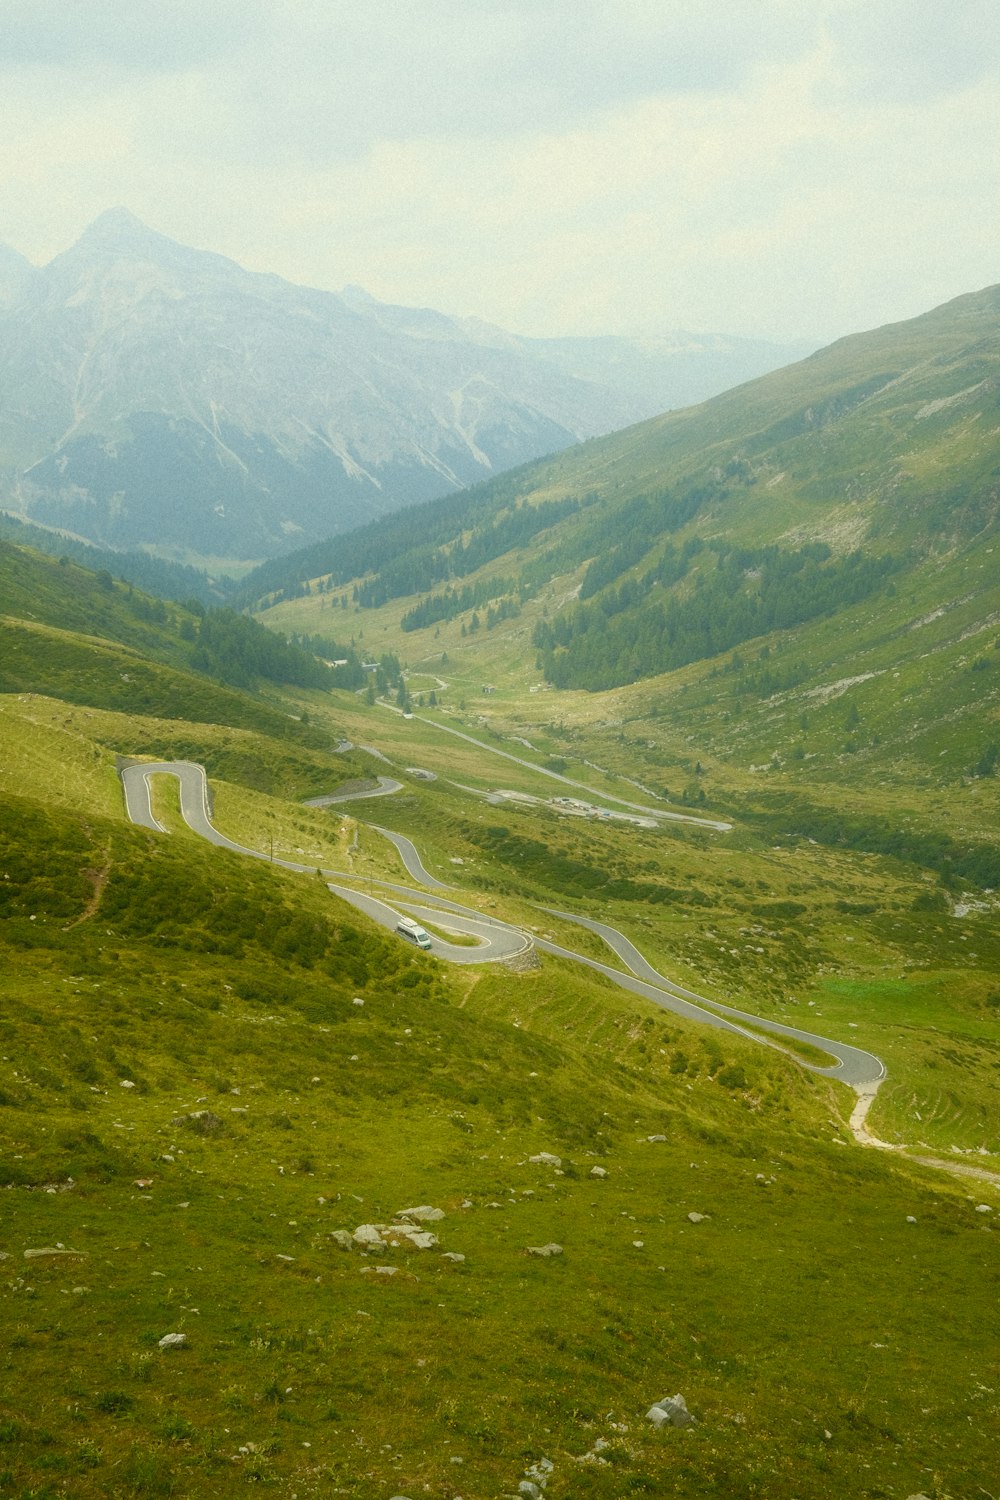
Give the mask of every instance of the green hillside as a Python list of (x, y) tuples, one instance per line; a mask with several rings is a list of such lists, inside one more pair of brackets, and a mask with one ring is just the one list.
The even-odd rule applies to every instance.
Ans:
[[(0, 1301), (0, 1492), (28, 1496), (240, 1496), (256, 1484), (284, 1496), (514, 1496), (525, 1482), (554, 1500), (703, 1494), (795, 1500), (924, 1494), (946, 1500), (990, 1490), (997, 1409), (988, 1319), (1000, 1198), (1000, 941), (986, 879), (998, 828), (985, 722), (994, 702), (992, 643), (981, 611), (992, 581), (956, 587), (976, 542), (897, 573), (849, 607), (771, 632), (763, 645), (606, 692), (544, 689), (530, 632), (558, 613), (596, 554), (581, 556), (501, 612), (496, 601), (404, 631), (399, 619), (421, 596), (362, 604), (317, 591), (278, 606), (289, 633), (349, 641), (359, 662), (397, 651), (407, 665), (401, 694), (385, 669), (353, 686), (280, 679), (265, 651), (231, 661), (253, 690), (242, 689), (200, 616), (66, 564), (0, 546)], [(623, 929), (662, 971), (707, 998), (874, 1050), (889, 1068), (866, 1123), (893, 1150), (866, 1148), (851, 1130), (854, 1091), (804, 1069), (795, 1055), (673, 1015), (571, 961), (538, 953), (536, 966), (450, 966), (409, 947), (332, 894), (313, 867), (369, 893), (409, 878), (382, 828), (408, 834), (455, 899), (576, 952), (610, 961), (604, 943), (557, 913), (594, 915)], [(123, 758), (196, 760), (208, 767), (214, 823), (261, 860), (206, 845), (183, 824), (174, 780), (154, 777), (153, 808), (167, 835), (127, 822), (118, 770)], [(525, 525), (517, 552), (480, 561), (470, 584), (575, 548), (602, 508), (585, 494)], [(423, 1249), (398, 1231), (369, 1252), (353, 1233), (417, 1204), (442, 1210)], [(310, 808), (304, 799), (372, 789), (384, 774), (401, 789), (376, 801)], [(677, 1391), (697, 1423), (657, 1429), (645, 1413)], [(632, 801), (697, 821), (618, 821)], [(836, 631), (846, 620), (861, 664), (848, 672)], [(797, 663), (801, 678), (764, 692), (764, 675)], [(259, 637), (243, 622), (227, 638), (247, 654)], [(897, 724), (926, 713), (904, 744)]]
[(879, 551), (908, 541), (972, 536), (996, 519), (997, 436), (994, 428), (1000, 335), (1000, 288), (988, 288), (915, 319), (842, 340), (798, 363), (697, 406), (666, 415), (511, 473), (489, 483), (271, 563), (244, 581), (245, 600), (327, 577), (334, 589), (371, 576), (375, 600), (431, 587), (435, 578), (465, 577), (490, 559), (531, 542), (548, 544), (547, 526), (575, 516), (560, 528), (551, 559), (600, 557), (609, 545), (634, 562), (699, 517), (698, 532), (755, 547), (800, 538), (824, 541), (841, 554), (867, 538)]
[[(929, 860), (991, 887), (1000, 814), (1000, 569), (998, 565), (1000, 289), (990, 288), (905, 323), (848, 338), (798, 364), (707, 402), (602, 439), (382, 527), (346, 537), (336, 555), (315, 550), (270, 566), (260, 618), (288, 633), (333, 620), (371, 655), (390, 649), (407, 666), (411, 696), (435, 712), (472, 719), (471, 702), (494, 731), (550, 744), (549, 753), (620, 768), (671, 798), (740, 812), (775, 830), (850, 842), (875, 854), (890, 847), (878, 818), (915, 823), (927, 839), (955, 835), (988, 848)], [(843, 788), (850, 788), (854, 823), (831, 831), (830, 812), (844, 812)]]
[[(320, 883), (185, 841), (136, 832), (110, 817), (7, 797), (2, 825), (0, 1130), (4, 1144), (3, 1303), (7, 1341), (0, 1380), (0, 1474), (9, 1493), (238, 1495), (257, 1482), (283, 1493), (453, 1493), (459, 1458), (463, 1493), (506, 1494), (544, 1459), (553, 1465), (550, 1496), (707, 1492), (815, 1497), (914, 1487), (964, 1495), (990, 1472), (993, 1403), (983, 1383), (982, 1295), (991, 1274), (993, 1234), (968, 1185), (847, 1145), (838, 1098), (779, 1054), (702, 1032), (551, 962), (535, 973), (461, 978), (349, 916)], [(442, 1208), (433, 1249), (343, 1249), (334, 1233), (385, 1221), (413, 1202)], [(653, 1400), (683, 1392), (698, 1426), (658, 1432), (644, 1417)], [(553, 1243), (563, 1254), (535, 1260), (525, 1248)]]

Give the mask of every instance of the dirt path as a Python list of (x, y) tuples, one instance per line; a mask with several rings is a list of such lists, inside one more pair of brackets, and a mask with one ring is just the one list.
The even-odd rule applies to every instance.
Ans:
[(902, 1154), (907, 1160), (958, 1176), (976, 1179), (1000, 1187), (1000, 1173), (945, 1158), (913, 1154), (913, 1148), (904, 1145), (885, 1142), (873, 1134), (867, 1127), (867, 1117), (882, 1080), (871, 1085), (864, 1085), (857, 1089), (858, 1098), (849, 1120), (849, 1127), (856, 1141), (862, 1146)]
[(111, 870), (110, 860), (100, 869), (92, 869), (84, 871), (85, 877), (91, 885), (92, 891), (80, 915), (61, 930), (68, 931), (92, 918), (98, 911)]

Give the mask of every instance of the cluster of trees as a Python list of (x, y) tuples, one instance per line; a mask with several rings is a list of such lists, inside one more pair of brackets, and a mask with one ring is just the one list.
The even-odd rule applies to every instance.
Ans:
[[(712, 481), (661, 492), (655, 495), (641, 495), (588, 529), (587, 536), (594, 558), (585, 572), (579, 595), (581, 601), (592, 597), (641, 562), (653, 549), (664, 534), (679, 530), (706, 504), (724, 497), (728, 492), (720, 482)], [(686, 558), (703, 545), (699, 539), (691, 539), (682, 550), (681, 557)], [(676, 550), (668, 546), (661, 566), (669, 569), (668, 559), (677, 559)], [(674, 581), (663, 576), (660, 581)]]
[(188, 629), (181, 632), (194, 640), (189, 663), (195, 670), (217, 678), (230, 686), (252, 688), (261, 679), (308, 688), (327, 689), (334, 685), (332, 670), (310, 653), (250, 619), (229, 609), (205, 610), (193, 599), (187, 607), (199, 617), (197, 626), (188, 621)]
[(356, 689), (363, 685), (365, 675), (360, 657), (353, 644), (345, 646), (332, 638), (319, 634), (312, 635), (296, 633), (289, 638), (292, 645), (327, 663), (343, 663), (330, 668), (330, 686), (342, 689)]
[(812, 544), (793, 552), (774, 546), (751, 550), (710, 542), (702, 551), (716, 554), (714, 568), (703, 560), (685, 596), (666, 595), (661, 583), (685, 577), (699, 551), (695, 546), (678, 554), (669, 548), (659, 567), (642, 579), (632, 579), (552, 621), (538, 624), (534, 637), (545, 677), (555, 686), (602, 690), (702, 660), (777, 629), (786, 629), (871, 596), (902, 563), (892, 556), (867, 557), (858, 552), (836, 559), (823, 544)]
[(436, 594), (429, 594), (417, 605), (403, 615), (400, 624), (402, 631), (411, 632), (442, 621), (450, 620), (467, 611), (476, 610), (488, 602), (487, 629), (503, 618), (510, 618), (519, 613), (521, 600), (512, 596), (516, 585), (510, 578), (484, 580), (455, 590), (450, 586)]
[(0, 538), (7, 539), (19, 546), (29, 546), (49, 555), (74, 561), (88, 569), (114, 576), (146, 592), (177, 601), (193, 597), (205, 604), (222, 602), (225, 596), (225, 583), (212, 581), (204, 572), (189, 566), (163, 560), (143, 552), (110, 552), (84, 542), (5, 515), (0, 515)]
[(362, 608), (376, 608), (396, 598), (430, 590), (444, 579), (466, 577), (497, 557), (526, 546), (539, 534), (580, 509), (581, 502), (574, 497), (533, 506), (522, 504), (493, 516), (492, 522), (456, 539), (449, 538), (451, 545), (443, 546), (425, 542), (381, 565), (376, 573), (357, 588), (357, 601)]
[[(248, 608), (281, 590), (293, 589), (303, 580), (324, 576), (332, 590), (368, 574), (386, 573), (387, 577), (397, 577), (394, 564), (400, 563), (402, 577), (409, 571), (405, 559), (414, 554), (414, 573), (420, 569), (416, 554), (451, 548), (456, 539), (490, 531), (499, 517), (525, 511), (528, 524), (533, 514), (546, 508), (527, 505), (522, 498), (535, 480), (534, 465), (526, 465), (474, 487), (409, 510), (395, 512), (347, 534), (334, 537), (261, 565), (234, 591), (230, 602)], [(567, 508), (564, 513), (596, 503), (598, 496), (590, 494), (580, 499), (553, 503)], [(417, 588), (427, 589), (450, 576), (462, 576), (457, 566)], [(489, 558), (470, 552), (467, 573)], [(548, 510), (543, 525), (551, 525), (558, 516)], [(402, 588), (396, 598), (414, 590)]]

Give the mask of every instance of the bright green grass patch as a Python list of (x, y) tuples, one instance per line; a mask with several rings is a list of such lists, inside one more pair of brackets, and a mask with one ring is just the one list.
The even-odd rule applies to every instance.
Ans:
[(828, 980), (819, 992), (827, 1025), (844, 1028), (848, 1016), (856, 1017), (857, 1035), (887, 1061), (888, 1073), (869, 1118), (870, 1129), (885, 1139), (915, 1148), (962, 1156), (995, 1168), (1000, 1156), (1000, 992), (987, 974), (956, 970), (889, 981)]

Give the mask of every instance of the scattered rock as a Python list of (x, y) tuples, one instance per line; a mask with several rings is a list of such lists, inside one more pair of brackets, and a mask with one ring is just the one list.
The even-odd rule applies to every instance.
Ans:
[(608, 1171), (604, 1168), (599, 1166), (595, 1166), (590, 1169), (589, 1178), (600, 1179), (608, 1178)]
[(413, 1222), (435, 1222), (445, 1217), (444, 1212), (438, 1208), (427, 1205), (420, 1206), (399, 1211), (393, 1216), (397, 1219), (407, 1219)]
[(561, 1255), (563, 1252), (563, 1247), (557, 1243), (551, 1242), (545, 1245), (536, 1247), (526, 1247), (526, 1254), (544, 1258)]
[(286, 1254), (277, 1253), (275, 1258), (280, 1261), (287, 1263), (294, 1263), (294, 1257)]
[(633, 1247), (641, 1250), (644, 1246), (644, 1241), (640, 1240), (636, 1240), (632, 1242)]
[(364, 1224), (357, 1227), (351, 1235), (346, 1231), (333, 1231), (330, 1236), (344, 1249), (354, 1245), (366, 1250), (402, 1245), (415, 1249), (426, 1250), (435, 1248), (439, 1242), (437, 1236), (430, 1231), (405, 1223), (387, 1224)]
[(359, 1007), (363, 1007), (365, 1003), (364, 999), (359, 997), (355, 997), (352, 1002), (354, 1006)]
[(365, 1224), (357, 1227), (353, 1233), (353, 1240), (355, 1244), (368, 1248), (382, 1248), (384, 1243), (379, 1226)]
[(162, 1350), (178, 1349), (187, 1346), (187, 1335), (183, 1333), (168, 1333), (161, 1338), (158, 1342), (158, 1347)]
[(976, 1206), (975, 1211), (981, 1214), (987, 1214), (993, 1211), (990, 1205), (986, 1204), (981, 1204)]
[(519, 1494), (523, 1496), (528, 1500), (542, 1500), (543, 1493), (554, 1468), (553, 1462), (544, 1456), (525, 1470), (525, 1478), (519, 1485)]
[(604, 1451), (611, 1446), (609, 1440), (599, 1436), (595, 1441), (591, 1450), (575, 1458), (575, 1462), (582, 1464), (607, 1465), (609, 1461), (602, 1456)]
[(361, 1268), (362, 1274), (371, 1273), (387, 1276), (395, 1276), (398, 1272), (399, 1268), (394, 1266), (365, 1266)]
[(140, 1179), (135, 1179), (133, 1185), (140, 1189), (149, 1189), (153, 1184), (153, 1178), (138, 1178)]
[(197, 1110), (174, 1118), (171, 1123), (176, 1126), (183, 1126), (193, 1130), (199, 1134), (208, 1136), (220, 1133), (224, 1127), (222, 1119), (210, 1110)]
[(442, 1259), (458, 1264), (464, 1262), (466, 1258), (464, 1254), (452, 1251), (443, 1253)]
[(439, 1242), (437, 1236), (431, 1232), (406, 1225), (379, 1226), (384, 1240), (387, 1244), (398, 1244), (401, 1240), (417, 1249), (425, 1250), (435, 1248)]
[(546, 1152), (541, 1152), (528, 1158), (530, 1164), (550, 1165), (556, 1168), (560, 1168), (562, 1164), (562, 1160), (559, 1156)]
[(667, 1142), (668, 1138), (665, 1134), (655, 1134), (647, 1136), (647, 1143), (663, 1143)]
[(502, 960), (503, 967), (510, 972), (517, 973), (524, 973), (533, 971), (541, 968), (541, 962), (536, 950), (533, 946)]
[(918, 1222), (915, 1216), (911, 1215), (906, 1215), (906, 1222), (909, 1224), (915, 1224)]
[(26, 1260), (67, 1257), (86, 1258), (90, 1253), (64, 1247), (60, 1244), (54, 1247), (42, 1247), (25, 1249), (23, 1253)]
[(692, 1211), (687, 1216), (688, 1220), (693, 1224), (697, 1224), (706, 1220), (708, 1216), (705, 1215), (696, 1211)]
[(124, 1089), (132, 1089), (136, 1087), (134, 1081), (127, 1079), (121, 1079), (119, 1086)]
[(653, 1405), (645, 1415), (658, 1428), (667, 1423), (675, 1427), (683, 1427), (695, 1424), (696, 1419), (689, 1411), (684, 1397), (678, 1393), (672, 1397), (664, 1398)]
[(6, 1261), (12, 1258), (11, 1254), (8, 1252), (0, 1252), (0, 1262)]

